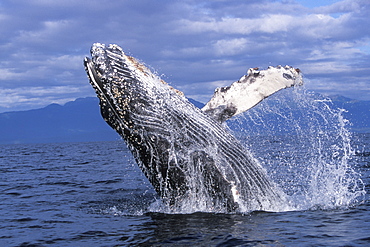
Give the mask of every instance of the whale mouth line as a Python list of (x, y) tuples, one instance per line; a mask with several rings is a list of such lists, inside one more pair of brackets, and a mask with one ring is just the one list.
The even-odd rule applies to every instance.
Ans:
[(97, 74), (95, 69), (92, 66), (93, 63), (90, 58), (86, 57), (84, 60), (84, 64), (88, 74), (90, 75), (90, 85), (91, 83), (93, 87), (99, 89), (100, 93), (103, 94), (104, 94), (103, 89), (103, 84), (99, 78)]
[(90, 83), (92, 86), (96, 91), (101, 101), (105, 101), (111, 112), (115, 115), (116, 119), (122, 127), (127, 125), (120, 119), (120, 116), (116, 110), (113, 103), (111, 98), (109, 97), (105, 91), (103, 82), (100, 79), (97, 73), (97, 72), (93, 66), (93, 62), (90, 58), (86, 57), (84, 60), (85, 69), (90, 79)]

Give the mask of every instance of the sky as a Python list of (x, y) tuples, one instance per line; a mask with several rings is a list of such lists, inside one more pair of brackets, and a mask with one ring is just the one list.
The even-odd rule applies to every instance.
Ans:
[(95, 96), (94, 91), (90, 85), (83, 67), (83, 58), (90, 55), (90, 46), (96, 42), (107, 44), (114, 43), (122, 47), (127, 54), (135, 57), (152, 68), (166, 81), (174, 87), (184, 92), (186, 96), (205, 103), (212, 95), (216, 87), (226, 86), (239, 79), (251, 67), (267, 68), (268, 66), (289, 65), (300, 69), (303, 73), (307, 89), (327, 95), (340, 95), (359, 100), (370, 100), (370, 0), (215, 0), (211, 1), (193, 0), (123, 0), (119, 1), (97, 0), (1, 0), (0, 8), (0, 112), (34, 109), (43, 107), (52, 103), (64, 104), (77, 98)]

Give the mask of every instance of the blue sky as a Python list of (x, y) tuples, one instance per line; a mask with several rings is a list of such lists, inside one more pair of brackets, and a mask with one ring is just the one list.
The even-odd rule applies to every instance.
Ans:
[(124, 0), (120, 1), (96, 0), (81, 1), (71, 0), (1, 0), (0, 5), (0, 112), (39, 108), (52, 103), (62, 104), (80, 97), (95, 96), (94, 92), (89, 84), (83, 68), (83, 58), (89, 55), (89, 49), (94, 42), (119, 44), (128, 54), (139, 59), (156, 70), (171, 85), (183, 91), (189, 97), (205, 102), (210, 98), (216, 86), (225, 86), (238, 79), (251, 67), (265, 68), (271, 65), (290, 65), (299, 68), (303, 71), (308, 89), (325, 94), (338, 94), (361, 100), (370, 100), (370, 0), (364, 0), (284, 0), (280, 1), (266, 0), (216, 0), (212, 1), (192, 0)]

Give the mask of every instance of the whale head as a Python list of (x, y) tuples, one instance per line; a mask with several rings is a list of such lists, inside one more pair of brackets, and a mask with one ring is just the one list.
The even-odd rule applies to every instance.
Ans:
[(85, 68), (91, 84), (95, 90), (100, 101), (101, 114), (106, 122), (122, 136), (126, 137), (125, 140), (130, 144), (135, 144), (140, 143), (141, 134), (139, 134), (141, 125), (154, 119), (150, 116), (160, 114), (160, 109), (167, 103), (166, 98), (169, 99), (174, 97), (185, 98), (181, 92), (172, 88), (143, 64), (138, 61), (134, 58), (125, 54), (119, 46), (112, 44), (108, 46), (98, 43), (94, 43), (91, 49), (91, 54), (92, 58), (85, 58), (84, 62)]
[(158, 109), (157, 105), (162, 103), (159, 96), (169, 86), (145, 66), (132, 57), (126, 55), (120, 47), (116, 45), (105, 46), (104, 44), (94, 43), (91, 49), (91, 54), (92, 58), (85, 58), (84, 65), (91, 84), (95, 90), (100, 101), (101, 113), (105, 121), (114, 129), (118, 132), (124, 132), (130, 136), (130, 132), (134, 132), (135, 125), (133, 117), (136, 115), (142, 115), (143, 111), (150, 109)]

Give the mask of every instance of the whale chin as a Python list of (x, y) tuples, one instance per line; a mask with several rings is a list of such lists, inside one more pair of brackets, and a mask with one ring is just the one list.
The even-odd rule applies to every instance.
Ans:
[(281, 89), (302, 84), (302, 77), (299, 71), (289, 66), (270, 67), (266, 70), (249, 69), (247, 74), (228, 87), (216, 89), (212, 99), (200, 110), (187, 100), (181, 92), (171, 87), (134, 58), (127, 56), (118, 45), (107, 46), (97, 43), (91, 47), (91, 58), (83, 60), (90, 83), (95, 90), (100, 101), (101, 112), (105, 121), (122, 136), (140, 168), (164, 202), (173, 212), (193, 211), (226, 212), (260, 210), (274, 210), (286, 202), (285, 196), (277, 186), (270, 180), (265, 171), (244, 146), (223, 126), (222, 122), (249, 109), (265, 98)]

